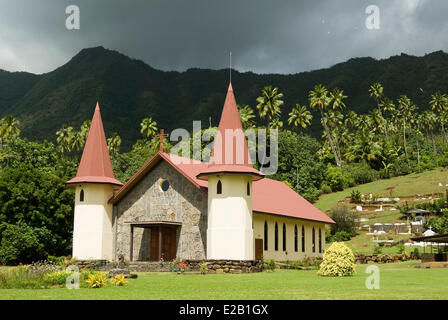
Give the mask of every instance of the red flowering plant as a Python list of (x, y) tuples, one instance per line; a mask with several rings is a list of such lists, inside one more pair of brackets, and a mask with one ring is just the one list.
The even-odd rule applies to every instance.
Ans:
[(176, 266), (177, 270), (181, 270), (179, 271), (184, 272), (186, 269), (186, 264), (184, 263), (178, 263)]

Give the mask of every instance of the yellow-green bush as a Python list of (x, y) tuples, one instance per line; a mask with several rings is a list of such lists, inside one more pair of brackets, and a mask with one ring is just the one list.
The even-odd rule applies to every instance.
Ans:
[(323, 261), (320, 265), (320, 268), (317, 275), (326, 276), (352, 276), (355, 272), (355, 258), (352, 250), (348, 247), (342, 242), (334, 242), (326, 251), (323, 256)]
[(111, 278), (111, 281), (114, 285), (119, 286), (123, 286), (127, 284), (127, 280), (124, 276), (123, 274), (119, 274), (114, 276)]
[(101, 288), (107, 286), (108, 279), (107, 278), (107, 274), (103, 272), (96, 272), (98, 273), (90, 274), (89, 273), (88, 278), (86, 281), (87, 285), (88, 283), (89, 288)]

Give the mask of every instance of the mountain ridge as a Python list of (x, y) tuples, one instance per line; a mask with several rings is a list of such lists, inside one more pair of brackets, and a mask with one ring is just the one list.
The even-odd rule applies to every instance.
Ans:
[[(62, 66), (50, 72), (39, 75), (23, 72), (0, 71), (0, 117), (11, 113), (20, 120), (23, 135), (36, 140), (55, 140), (55, 133), (64, 123), (77, 127), (85, 120), (91, 118), (97, 101), (99, 101), (107, 136), (116, 131), (123, 139), (123, 146), (126, 150), (137, 139), (141, 137), (139, 132), (141, 118), (152, 116), (160, 128), (170, 130), (181, 127), (191, 131), (193, 120), (202, 120), (204, 127), (209, 125), (209, 116), (213, 125), (217, 126), (229, 79), (228, 68), (219, 70), (192, 68), (182, 72), (157, 70), (140, 60), (130, 58), (116, 51), (94, 46), (82, 50)], [(420, 57), (403, 54), (379, 60), (369, 57), (352, 58), (327, 68), (292, 74), (257, 74), (251, 71), (243, 72), (232, 70), (232, 82), (238, 104), (249, 104), (256, 112), (256, 99), (265, 85), (274, 85), (283, 93), (285, 103), (282, 107), (282, 119), (286, 126), (288, 114), (295, 103), (308, 104), (308, 92), (317, 84), (322, 83), (330, 89), (337, 87), (344, 90), (347, 106), (359, 113), (363, 113), (376, 106), (375, 101), (369, 97), (368, 88), (373, 82), (380, 81), (384, 86), (386, 95), (395, 100), (401, 94), (406, 94), (421, 108), (426, 108), (432, 94), (436, 91), (448, 92), (448, 54), (442, 51), (436, 51)], [(321, 129), (316, 112), (310, 130), (313, 135), (318, 136)]]

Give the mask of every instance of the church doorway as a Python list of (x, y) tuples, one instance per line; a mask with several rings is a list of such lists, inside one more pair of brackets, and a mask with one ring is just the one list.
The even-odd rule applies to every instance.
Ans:
[[(130, 261), (134, 261), (134, 253), (135, 255), (134, 249), (147, 251), (145, 250), (149, 249), (149, 254), (147, 255), (145, 260), (149, 258), (149, 261), (159, 261), (163, 258), (163, 261), (170, 261), (176, 259), (177, 247), (177, 231), (180, 225), (179, 223), (159, 222), (142, 222), (136, 222), (130, 223)], [(144, 246), (148, 249), (143, 249), (143, 245), (140, 245), (140, 249), (134, 248), (134, 228), (143, 228), (150, 231), (149, 237), (145, 239), (146, 243)]]
[(165, 261), (170, 261), (176, 258), (177, 245), (176, 244), (176, 229), (172, 227), (164, 227), (160, 226), (151, 228), (150, 245), (150, 261), (158, 261), (162, 259)]

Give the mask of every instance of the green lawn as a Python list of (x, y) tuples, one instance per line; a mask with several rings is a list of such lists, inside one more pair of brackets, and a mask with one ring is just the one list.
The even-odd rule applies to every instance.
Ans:
[(0, 299), (184, 299), (188, 300), (201, 299), (253, 299), (257, 300), (270, 299), (448, 299), (448, 269), (418, 269), (413, 267), (417, 261), (378, 265), (380, 269), (380, 290), (368, 290), (365, 286), (365, 282), (368, 275), (365, 271), (367, 265), (357, 266), (357, 273), (354, 277), (339, 278), (318, 277), (315, 270), (306, 271), (302, 270), (277, 270), (271, 274), (266, 272), (251, 274), (210, 274), (206, 275), (165, 273), (156, 274), (140, 273), (138, 279), (130, 280), (126, 287), (110, 287), (99, 289), (81, 289), (77, 290), (59, 289), (48, 289), (26, 290), (6, 289), (0, 290)]
[[(352, 190), (358, 190), (362, 193), (367, 194), (369, 193), (376, 194), (387, 197), (408, 196), (417, 194), (438, 193), (445, 193), (446, 188), (444, 184), (448, 184), (448, 170), (444, 169), (438, 169), (434, 170), (397, 177), (389, 179), (380, 180), (346, 189), (342, 191), (323, 195), (319, 199), (314, 205), (324, 212), (337, 205), (338, 202), (344, 198), (350, 196)], [(443, 184), (443, 188), (439, 186), (439, 182)]]

